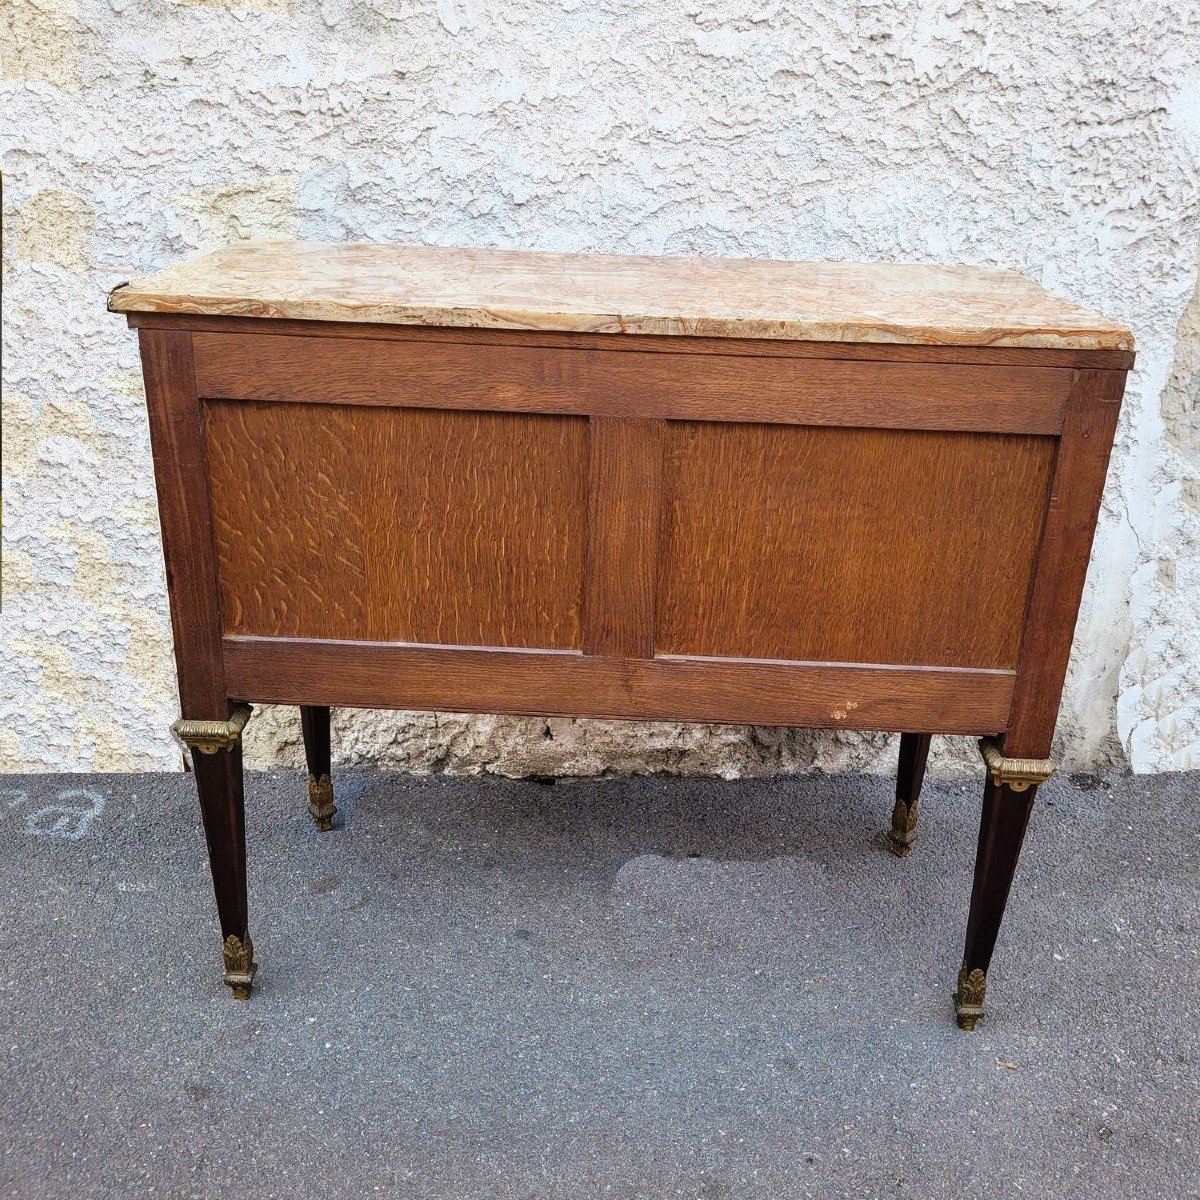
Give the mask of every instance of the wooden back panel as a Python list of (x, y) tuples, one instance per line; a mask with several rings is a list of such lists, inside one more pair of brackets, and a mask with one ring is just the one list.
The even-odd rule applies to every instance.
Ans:
[(226, 634), (511, 647), (578, 648), (587, 473), (586, 422), (579, 418), (354, 406), (211, 402), (205, 404), (214, 525)]
[[(1056, 443), (1044, 430), (1062, 419), (1067, 374), (1056, 368), (728, 359), (507, 347), (338, 342), (331, 339), (198, 334), (198, 383), (203, 395), (225, 633), (239, 635), (559, 650), (637, 657), (658, 655), (1013, 669)], [(1037, 433), (948, 432), (921, 428), (930, 413), (968, 420), (967, 406), (1036, 428)], [(694, 410), (669, 399), (695, 387), (711, 388), (717, 421), (662, 419), (657, 413)], [(860, 428), (828, 423), (803, 399), (817, 388), (839, 403), (824, 419), (894, 421), (903, 428)], [(713, 372), (719, 361), (742, 365), (736, 378)], [(648, 416), (625, 417), (631, 393)], [(770, 423), (736, 420), (759, 407)], [(513, 355), (525, 355), (520, 374), (506, 374)], [(269, 400), (226, 398), (240, 390)]]
[(1030, 436), (679, 422), (668, 425), (659, 562), (657, 648), (660, 653), (829, 662), (898, 663), (1010, 669), (1014, 666), (1053, 460), (1054, 438)]
[[(1005, 730), (1036, 604), (1039, 555), (1063, 499), (1060, 436), (1087, 373), (1055, 352), (853, 347), (878, 358), (819, 357), (812, 347), (676, 340), (672, 348), (638, 349), (643, 339), (578, 337), (402, 330), (311, 333), (304, 323), (205, 320), (181, 315), (176, 326), (192, 347), (205, 476), (186, 487), (209, 504), (228, 694), (265, 701), (987, 733)], [(1076, 518), (1094, 520), (1098, 494), (1092, 481)], [(1083, 576), (1072, 566), (1073, 596)]]

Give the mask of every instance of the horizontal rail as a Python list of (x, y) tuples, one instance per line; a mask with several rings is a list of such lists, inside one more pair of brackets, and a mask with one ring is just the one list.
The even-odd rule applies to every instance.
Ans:
[(198, 393), (204, 398), (501, 411), (639, 418), (755, 422), (990, 433), (1059, 434), (1073, 373), (1050, 367), (760, 358), (715, 355), (609, 354), (591, 350), (567, 352), (527, 346), (492, 346), (359, 341), (352, 345), (322, 338), (277, 338), (203, 333), (193, 335)]
[(226, 636), (222, 642), (227, 684), (233, 696), (249, 701), (353, 707), (696, 722), (987, 735), (1004, 731), (1015, 679), (1012, 671), (937, 667), (786, 662), (688, 657), (633, 659), (588, 656), (576, 652), (417, 645), (335, 640)]

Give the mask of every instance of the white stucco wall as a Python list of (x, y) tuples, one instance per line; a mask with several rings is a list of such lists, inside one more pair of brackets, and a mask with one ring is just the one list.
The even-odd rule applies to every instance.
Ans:
[[(1059, 728), (1063, 758), (1076, 768), (1127, 758), (1138, 771), (1200, 766), (1200, 301), (1195, 293), (1200, 226), (1200, 7), (1192, 0), (940, 0), (815, 0), (808, 2), (401, 0), (3, 0), (0, 4), (0, 159), (4, 172), (4, 598), (0, 624), (0, 770), (175, 768), (180, 758), (166, 731), (176, 707), (150, 460), (133, 336), (103, 305), (113, 284), (235, 238), (293, 236), (557, 249), (1009, 265), (1132, 326), (1139, 342)], [(724, 773), (890, 766), (889, 740), (772, 731), (340, 713), (336, 730), (341, 756), (427, 769), (563, 772), (670, 770)], [(251, 762), (300, 762), (294, 713), (265, 712), (247, 734)], [(945, 739), (941, 763), (976, 761), (970, 746)]]

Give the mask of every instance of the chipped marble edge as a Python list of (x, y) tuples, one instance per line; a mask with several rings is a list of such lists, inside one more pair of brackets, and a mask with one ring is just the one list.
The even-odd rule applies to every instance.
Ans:
[(712, 315), (615, 314), (478, 307), (437, 307), (388, 304), (344, 304), (329, 300), (258, 300), (176, 295), (166, 296), (135, 290), (135, 285), (123, 284), (110, 291), (108, 311), (273, 319), (286, 319), (441, 327), (641, 335), (723, 337), (791, 341), (1134, 351), (1133, 333), (1119, 325), (1097, 330), (1002, 327), (987, 329), (941, 326), (934, 332), (923, 326), (863, 321), (827, 322), (805, 318), (777, 319)]

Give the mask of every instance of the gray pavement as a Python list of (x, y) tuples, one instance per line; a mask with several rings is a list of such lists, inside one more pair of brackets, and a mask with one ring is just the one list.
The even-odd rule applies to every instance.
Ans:
[(963, 933), (982, 784), (927, 783), (920, 842), (903, 863), (882, 848), (892, 785), (886, 778), (812, 776), (736, 782), (656, 779), (542, 783), (340, 772), (338, 827), (321, 835), (309, 825), (301, 776), (285, 772), (248, 777), (252, 930), (261, 966), (254, 999), (241, 1005), (223, 994), (213, 902), (190, 778), (167, 776), (0, 777), (0, 880), (8, 912), (0, 939), (1, 1195), (25, 1198), (116, 1196), (659, 1198), (921, 1197), (1188, 1197), (1200, 1195), (1200, 776), (1056, 780), (1042, 791), (992, 974), (989, 1018), (973, 1036), (954, 1028), (950, 995)]

